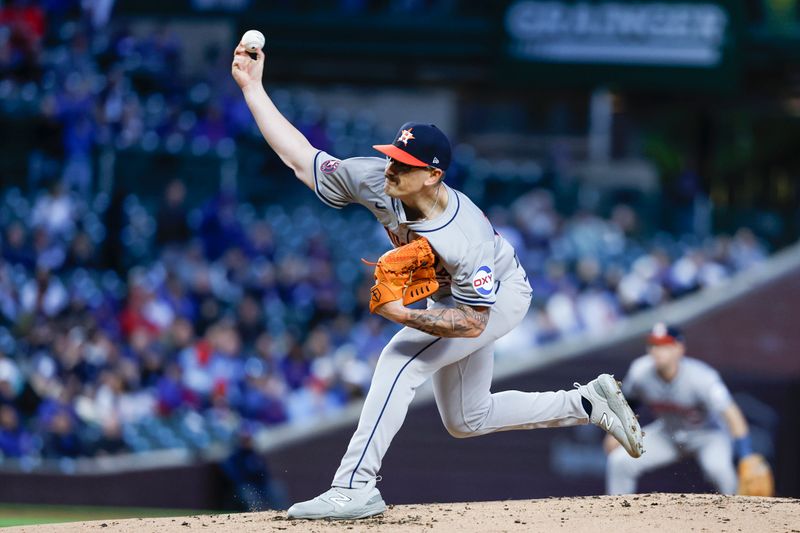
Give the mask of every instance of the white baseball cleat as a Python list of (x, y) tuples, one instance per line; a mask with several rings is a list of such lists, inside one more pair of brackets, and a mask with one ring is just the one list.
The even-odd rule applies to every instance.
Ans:
[(373, 479), (363, 487), (350, 489), (337, 487), (333, 487), (329, 490), (313, 499), (292, 505), (288, 510), (288, 519), (357, 519), (369, 517), (382, 513), (386, 510), (386, 505), (375, 485), (377, 480)]
[(602, 374), (585, 385), (574, 384), (580, 394), (590, 402), (592, 406), (590, 421), (612, 435), (623, 446), (630, 456), (637, 458), (644, 454), (643, 433), (636, 417), (626, 400), (617, 382), (612, 375)]

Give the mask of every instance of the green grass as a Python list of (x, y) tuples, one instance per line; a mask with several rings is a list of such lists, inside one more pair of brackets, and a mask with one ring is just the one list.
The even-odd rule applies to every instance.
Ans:
[(0, 504), (0, 527), (94, 520), (135, 518), (181, 516), (207, 514), (213, 514), (215, 511), (204, 511), (179, 509), (120, 507), (86, 506), (48, 505), (16, 504)]

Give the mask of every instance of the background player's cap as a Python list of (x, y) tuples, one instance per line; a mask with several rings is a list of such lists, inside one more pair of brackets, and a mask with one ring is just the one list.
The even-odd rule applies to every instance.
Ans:
[(386, 155), (410, 166), (423, 167), (431, 166), (446, 171), (451, 161), (451, 147), (446, 135), (433, 124), (408, 122), (400, 128), (392, 144), (384, 145), (374, 145), (373, 148)]
[(684, 342), (683, 334), (679, 328), (662, 323), (656, 323), (648, 336), (647, 341), (649, 345), (666, 345)]

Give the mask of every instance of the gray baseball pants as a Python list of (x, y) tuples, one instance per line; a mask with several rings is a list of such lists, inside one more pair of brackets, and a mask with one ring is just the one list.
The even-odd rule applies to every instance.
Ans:
[[(398, 332), (382, 351), (354, 434), (333, 480), (332, 486), (351, 488), (359, 487), (377, 476), (385, 453), (402, 424), (418, 387), (431, 377), (438, 409), (446, 430), (456, 438), (472, 437), (499, 431), (588, 424), (588, 416), (581, 404), (581, 397), (577, 390), (550, 392), (490, 391), (493, 372), (493, 343), (518, 325), (527, 312), (531, 299), (530, 288), (520, 268), (513, 276), (500, 283), (485, 331), (477, 338), (441, 338), (407, 327)], [(448, 297), (434, 303), (429, 301), (429, 308), (456, 305), (452, 298)]]

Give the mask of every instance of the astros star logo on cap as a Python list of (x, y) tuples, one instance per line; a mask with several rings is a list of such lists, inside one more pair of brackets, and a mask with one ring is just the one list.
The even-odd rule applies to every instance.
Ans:
[(413, 128), (409, 128), (411, 129), (403, 129), (401, 134), (399, 138), (398, 137), (397, 142), (403, 142), (406, 146), (408, 145), (408, 141), (415, 138), (411, 132), (412, 132)]
[(380, 145), (373, 145), (374, 149), (383, 154), (406, 165), (423, 168), (430, 166), (446, 171), (450, 163), (451, 157), (451, 147), (446, 135), (433, 124), (410, 122), (405, 122), (397, 131), (392, 144)]

